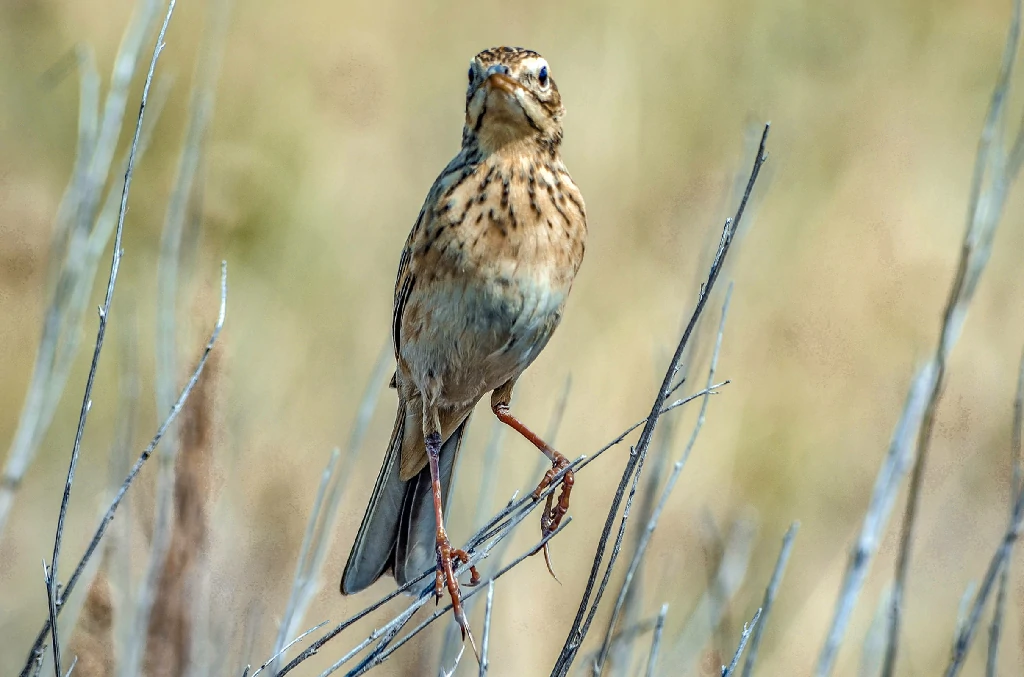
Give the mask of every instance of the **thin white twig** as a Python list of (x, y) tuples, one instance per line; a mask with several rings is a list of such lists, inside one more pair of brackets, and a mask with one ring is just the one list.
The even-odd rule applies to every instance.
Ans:
[(488, 590), (486, 600), (485, 612), (482, 636), (481, 657), (478, 673), (479, 677), (486, 677), (489, 667), (489, 655), (490, 633), (491, 626), (494, 591), (494, 583), (493, 579), (488, 584)]
[[(938, 406), (946, 376), (948, 359), (961, 333), (975, 290), (990, 257), (996, 231), (1002, 215), (1010, 186), (1016, 179), (1020, 166), (1008, 160), (1004, 135), (1005, 106), (1020, 40), (1022, 1), (1015, 0), (1001, 65), (977, 151), (966, 226), (957, 270), (949, 293), (941, 322), (940, 335), (932, 360), (936, 373), (918, 435), (896, 562), (890, 613), (890, 624), (882, 676), (890, 677), (894, 674), (899, 644), (904, 593), (909, 572), (910, 558), (927, 459)], [(1017, 132), (1014, 147), (1024, 146), (1024, 123)]]
[[(273, 662), (277, 660), (290, 648), (310, 634), (321, 628), (330, 621), (325, 620), (317, 625), (310, 628), (293, 639), (278, 650), (269, 660), (264, 663), (252, 673), (251, 677), (256, 677)], [(243, 673), (242, 677), (248, 677), (248, 666)]]
[[(227, 263), (222, 261), (221, 270), (221, 291), (219, 312), (215, 326), (193, 373), (174, 405), (150, 442), (136, 461), (118, 492), (113, 498), (82, 557), (79, 561), (74, 572), (63, 589), (55, 614), (49, 615), (29, 652), (25, 665), (20, 675), (26, 677), (32, 673), (32, 667), (40, 657), (44, 649), (47, 634), (51, 632), (51, 623), (63, 608), (63, 601), (69, 596), (98, 547), (121, 502), (143, 466), (153, 453), (169, 427), (180, 412), (200, 377), (210, 354), (222, 330), (226, 315), (227, 287)], [(55, 585), (51, 579), (51, 587)]]
[(110, 176), (110, 161), (120, 135), (129, 85), (141, 57), (144, 42), (156, 17), (155, 1), (142, 0), (125, 32), (117, 54), (101, 122), (97, 116), (99, 81), (90, 49), (79, 48), (77, 60), (81, 76), (78, 150), (73, 174), (57, 212), (48, 268), (50, 302), (44, 317), (43, 328), (30, 382), (16, 431), (8, 451), (0, 484), (0, 535), (2, 539), (14, 500), (26, 472), (33, 461), (66, 386), (71, 364), (77, 352), (78, 338), (88, 294), (93, 288), (96, 267), (88, 264), (81, 240), (88, 236), (95, 216), (95, 206)]
[[(638, 542), (625, 576), (611, 614), (598, 656), (593, 665), (593, 676), (599, 677), (609, 654), (612, 636), (617, 624), (633, 579), (640, 567), (663, 511), (687, 461), (695, 445), (704, 423), (709, 400), (709, 394), (705, 394), (701, 402), (701, 407), (689, 440), (682, 454), (674, 465), (673, 470), (665, 484), (657, 504)], [(723, 301), (717, 334), (706, 381), (706, 390), (712, 386), (723, 339), (726, 320), (733, 287), (730, 282)]]
[(740, 658), (752, 633), (757, 626), (762, 614), (762, 609), (759, 608), (752, 619), (749, 624), (745, 623), (739, 644), (731, 662), (728, 667), (722, 666), (722, 677), (728, 677), (734, 673)]
[(141, 99), (140, 108), (124, 183), (112, 257), (111, 267), (104, 302), (99, 311), (99, 326), (91, 364), (86, 384), (64, 490), (62, 497), (55, 535), (53, 552), (47, 589), (53, 657), (56, 677), (62, 677), (58, 626), (57, 621), (58, 601), (59, 559), (67, 510), (87, 418), (92, 403), (91, 396), (105, 335), (121, 258), (123, 252), (121, 247), (124, 221), (135, 161), (135, 150), (138, 146), (146, 104), (157, 61), (164, 44), (164, 38), (174, 8), (175, 0), (170, 0), (169, 7), (156, 42)]
[(655, 668), (659, 651), (666, 618), (669, 606), (666, 602), (661, 608), (654, 628), (651, 647), (649, 653), (646, 673), (646, 677), (653, 677), (655, 673)]

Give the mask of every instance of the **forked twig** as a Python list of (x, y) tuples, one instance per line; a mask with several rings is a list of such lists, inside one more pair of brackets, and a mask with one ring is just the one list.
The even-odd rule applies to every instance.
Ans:
[[(941, 322), (940, 337), (931, 360), (936, 375), (929, 392), (927, 405), (920, 424), (902, 528), (891, 599), (890, 622), (882, 677), (890, 677), (894, 674), (898, 651), (903, 602), (923, 480), (939, 400), (945, 383), (948, 359), (961, 331), (978, 282), (990, 257), (993, 240), (1004, 208), (1009, 187), (1015, 180), (1020, 168), (1016, 158), (1007, 157), (1003, 136), (1005, 105), (1020, 41), (1022, 0), (1015, 0), (1000, 69), (977, 150), (965, 231), (957, 270), (948, 297)], [(1014, 148), (1024, 147), (1024, 123), (1017, 132)]]
[(757, 627), (763, 611), (760, 607), (748, 625), (745, 623), (739, 644), (730, 664), (722, 667), (721, 677), (728, 677), (734, 673), (740, 658), (754, 629)]
[(143, 466), (150, 457), (169, 427), (177, 417), (199, 379), (223, 327), (226, 314), (227, 286), (227, 263), (222, 261), (220, 306), (215, 326), (194, 371), (174, 405), (147, 446), (132, 467), (120, 489), (112, 500), (76, 568), (57, 601), (56, 610), (45, 622), (30, 650), (20, 677), (28, 677), (32, 672), (32, 667), (44, 649), (47, 635), (51, 630), (51, 624), (60, 613), (63, 607), (63, 601), (70, 595), (100, 543), (121, 502)]
[(751, 677), (765, 626), (783, 577), (799, 527), (799, 522), (794, 522), (790, 526), (783, 538), (782, 545), (769, 583), (766, 589), (761, 608), (761, 618), (750, 639), (750, 644), (742, 675), (744, 677)]
[[(601, 673), (610, 651), (612, 636), (627, 597), (632, 582), (643, 560), (662, 513), (688, 459), (694, 447), (700, 431), (703, 426), (710, 396), (706, 393), (702, 399), (699, 413), (689, 440), (682, 454), (674, 465), (673, 470), (665, 484), (660, 497), (638, 542), (611, 614), (598, 656), (593, 665), (593, 675), (598, 677)], [(721, 348), (732, 290), (732, 284), (730, 283), (723, 302), (719, 324), (708, 373), (706, 390), (712, 386)]]
[(164, 45), (164, 39), (176, 0), (171, 0), (153, 52), (142, 95), (140, 107), (124, 182), (113, 250), (111, 268), (103, 304), (99, 311), (99, 324), (95, 346), (87, 379), (70, 461), (58, 517), (52, 558), (47, 579), (47, 593), (50, 628), (55, 675), (62, 677), (58, 626), (57, 622), (58, 602), (59, 559), (67, 510), (88, 414), (92, 404), (91, 396), (102, 348), (122, 254), (121, 247), (124, 221), (135, 161), (135, 153), (139, 143), (145, 109), (157, 61)]
[[(694, 311), (678, 344), (635, 449), (627, 461), (605, 522), (589, 577), (577, 613), (558, 658), (551, 672), (552, 677), (565, 677), (593, 621), (619, 552), (637, 482), (642, 472), (642, 466), (663, 406), (674, 383), (680, 364), (680, 360), (722, 268), (761, 168), (767, 159), (765, 148), (770, 125), (765, 125), (749, 179), (735, 217), (726, 221), (720, 242), (705, 284), (701, 288)], [(597, 580), (617, 514), (625, 499), (625, 505), (614, 544), (599, 587)], [(629, 498), (625, 496), (629, 486)]]

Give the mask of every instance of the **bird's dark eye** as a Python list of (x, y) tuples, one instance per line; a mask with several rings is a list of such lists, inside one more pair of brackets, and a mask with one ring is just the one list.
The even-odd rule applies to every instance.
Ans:
[(468, 73), (468, 80), (471, 85), (474, 79), (474, 70), (472, 66), (470, 66)]
[(543, 66), (540, 71), (538, 75), (538, 81), (542, 88), (548, 86), (548, 70), (547, 66)]

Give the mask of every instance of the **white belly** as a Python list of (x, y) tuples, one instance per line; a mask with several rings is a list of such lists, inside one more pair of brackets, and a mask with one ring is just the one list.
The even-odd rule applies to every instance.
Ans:
[(410, 299), (410, 305), (416, 303), (420, 327), (411, 327), (401, 353), (418, 387), (423, 388), (428, 380), (439, 380), (442, 399), (450, 403), (475, 401), (485, 393), (498, 387), (521, 373), (543, 349), (558, 323), (568, 290), (553, 287), (547, 273), (540, 271), (510, 270), (508, 274), (493, 276), (487, 284), (456, 277), (430, 285), (429, 294)]

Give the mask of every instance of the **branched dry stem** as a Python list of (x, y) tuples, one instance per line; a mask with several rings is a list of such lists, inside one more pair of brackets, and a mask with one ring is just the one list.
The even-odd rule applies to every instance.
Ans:
[(782, 545), (769, 583), (766, 589), (761, 608), (761, 618), (750, 639), (750, 644), (743, 670), (742, 677), (752, 677), (753, 669), (766, 623), (785, 572), (799, 526), (799, 522), (794, 522), (790, 526), (783, 538)]
[[(760, 171), (767, 158), (765, 148), (770, 125), (765, 125), (744, 194), (734, 217), (726, 221), (722, 236), (706, 281), (701, 287), (695, 308), (678, 344), (637, 444), (627, 461), (605, 522), (587, 584), (576, 615), (559, 656), (551, 672), (552, 677), (564, 677), (568, 672), (592, 624), (618, 555), (629, 514), (629, 510), (655, 428), (665, 402), (674, 384), (682, 356), (723, 266)], [(599, 587), (597, 581), (617, 514), (625, 499), (625, 505), (614, 544)], [(625, 494), (628, 486), (629, 490), (628, 499)]]
[[(1022, 439), (1024, 435), (1024, 353), (1022, 353), (1018, 374), (1013, 410), (1013, 420), (1011, 434), (1010, 456), (1011, 472), (1010, 495), (1010, 521), (1014, 520), (1013, 507), (1013, 498), (1021, 493), (1021, 461)], [(986, 666), (986, 677), (996, 677), (998, 662), (998, 649), (1007, 600), (1011, 560), (1001, 570), (995, 610), (989, 631), (989, 642)]]
[[(598, 656), (593, 665), (593, 676), (599, 677), (603, 669), (609, 654), (613, 632), (617, 625), (634, 577), (638, 572), (663, 511), (689, 457), (696, 443), (700, 431), (704, 424), (710, 393), (703, 396), (697, 419), (689, 440), (681, 456), (676, 462), (645, 528), (640, 537), (626, 573), (611, 615)], [(732, 284), (730, 283), (723, 304), (715, 344), (708, 371), (706, 390), (713, 384), (722, 343), (727, 315), (732, 292)]]
[(734, 674), (736, 668), (750, 638), (752, 633), (758, 625), (762, 615), (763, 609), (759, 608), (752, 619), (749, 624), (744, 624), (743, 630), (739, 644), (733, 656), (732, 660), (728, 666), (723, 666), (721, 673), (722, 677), (729, 677)]
[(893, 677), (897, 660), (904, 596), (926, 465), (940, 397), (945, 383), (948, 359), (961, 332), (979, 280), (989, 259), (995, 234), (1003, 212), (1010, 185), (1015, 181), (1020, 168), (1019, 149), (1024, 147), (1024, 122), (1018, 129), (1011, 154), (1007, 154), (1004, 133), (1005, 108), (1020, 40), (1022, 1), (1015, 0), (1001, 65), (977, 151), (965, 231), (958, 266), (942, 317), (940, 337), (930, 362), (936, 374), (930, 384), (925, 411), (919, 427), (896, 564), (891, 601), (889, 630), (882, 676)]
[(45, 622), (29, 652), (21, 677), (28, 677), (45, 648), (46, 638), (51, 631), (51, 624), (60, 613), (63, 607), (63, 601), (70, 595), (90, 560), (98, 548), (107, 529), (121, 503), (145, 462), (149, 459), (168, 429), (180, 412), (200, 377), (223, 327), (226, 313), (227, 287), (227, 263), (222, 261), (220, 306), (216, 323), (209, 339), (189, 380), (181, 392), (178, 399), (147, 446), (132, 467), (119, 490), (111, 502), (99, 524), (85, 552), (79, 561), (74, 572), (63, 589), (56, 605), (56, 610)]
[(99, 327), (86, 384), (64, 490), (57, 522), (52, 559), (46, 581), (52, 650), (56, 677), (62, 677), (59, 636), (57, 618), (59, 598), (67, 594), (59, 592), (59, 559), (68, 505), (88, 415), (92, 404), (91, 397), (104, 340), (121, 258), (123, 253), (121, 246), (124, 221), (135, 162), (135, 154), (138, 147), (146, 105), (157, 61), (164, 45), (164, 38), (174, 8), (175, 0), (171, 0), (154, 49), (142, 94), (141, 103), (122, 191), (121, 203), (115, 235), (111, 266), (104, 301), (99, 311)]

